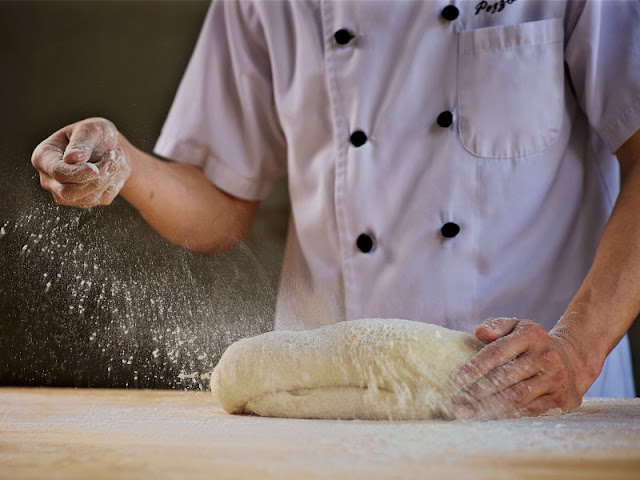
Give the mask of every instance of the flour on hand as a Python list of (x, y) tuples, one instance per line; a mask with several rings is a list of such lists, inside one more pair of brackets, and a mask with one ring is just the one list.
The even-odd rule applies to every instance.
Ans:
[(308, 331), (275, 331), (238, 341), (229, 347), (212, 373), (211, 386), (213, 394), (222, 407), (230, 413), (251, 413), (264, 416), (302, 418), (377, 419), (407, 420), (435, 418), (455, 388), (448, 380), (451, 373), (479, 351), (483, 344), (469, 334), (419, 322), (391, 319), (365, 319), (340, 323)]

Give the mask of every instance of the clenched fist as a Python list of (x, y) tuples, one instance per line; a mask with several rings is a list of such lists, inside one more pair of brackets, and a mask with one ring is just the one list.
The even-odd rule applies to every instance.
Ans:
[(37, 146), (32, 155), (32, 164), (39, 172), (41, 186), (52, 193), (57, 204), (86, 208), (90, 208), (99, 205), (109, 205), (118, 194), (131, 173), (131, 165), (119, 144), (119, 134), (113, 123), (103, 118), (91, 118), (67, 126), (52, 135)]

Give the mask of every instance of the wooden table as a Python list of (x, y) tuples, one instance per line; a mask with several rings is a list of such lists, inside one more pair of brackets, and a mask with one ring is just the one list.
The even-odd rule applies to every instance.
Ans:
[(121, 390), (0, 388), (0, 479), (201, 479), (255, 478), (260, 479), (294, 479), (463, 478), (540, 478), (640, 479), (640, 400), (586, 400), (579, 410), (562, 416), (483, 422), (456, 422), (434, 421), (408, 422), (330, 421), (281, 419), (229, 415), (224, 412), (207, 392)]

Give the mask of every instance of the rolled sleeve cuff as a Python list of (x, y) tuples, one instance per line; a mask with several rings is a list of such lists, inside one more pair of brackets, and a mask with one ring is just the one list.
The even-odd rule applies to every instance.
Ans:
[(615, 153), (634, 133), (640, 129), (640, 96), (611, 122), (601, 132), (602, 137), (610, 151)]
[(165, 135), (161, 135), (154, 146), (153, 153), (176, 162), (193, 165), (201, 169), (205, 175), (214, 185), (230, 195), (246, 200), (264, 200), (271, 191), (276, 179), (251, 178), (244, 176), (230, 168), (227, 164), (212, 155), (208, 148), (202, 145), (183, 140), (177, 140)]

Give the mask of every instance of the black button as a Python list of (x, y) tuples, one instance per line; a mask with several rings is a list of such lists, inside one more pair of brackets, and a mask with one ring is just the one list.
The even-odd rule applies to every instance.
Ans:
[(441, 14), (443, 18), (449, 21), (452, 21), (456, 19), (459, 15), (459, 9), (453, 5), (448, 5), (442, 10)]
[(452, 238), (456, 236), (460, 231), (460, 228), (458, 224), (452, 222), (448, 222), (443, 225), (441, 229), (441, 233), (444, 237), (448, 238)]
[(334, 33), (334, 39), (337, 44), (341, 45), (345, 45), (349, 43), (355, 36), (355, 35), (348, 30), (346, 29), (340, 29)]
[(362, 131), (358, 130), (358, 131), (353, 132), (350, 137), (350, 141), (355, 147), (359, 147), (363, 145), (367, 142), (367, 135)]
[(438, 115), (436, 122), (437, 122), (437, 125), (443, 128), (448, 128), (453, 122), (453, 116), (451, 112), (449, 111), (444, 111)]
[(374, 239), (368, 234), (363, 233), (359, 235), (356, 241), (356, 244), (359, 250), (364, 253), (368, 253), (374, 250), (375, 244)]

